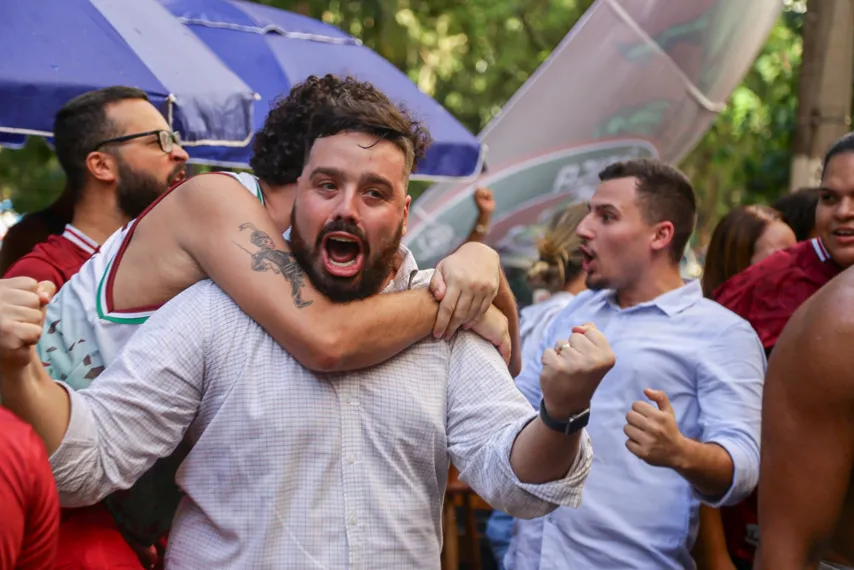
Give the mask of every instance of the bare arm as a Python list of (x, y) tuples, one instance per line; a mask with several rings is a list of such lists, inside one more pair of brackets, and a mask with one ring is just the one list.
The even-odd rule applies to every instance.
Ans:
[(684, 478), (701, 494), (709, 497), (722, 498), (732, 486), (734, 465), (731, 457), (724, 448), (715, 443), (704, 443), (689, 439), (683, 439), (684, 446), (680, 464), (675, 465), (675, 470)]
[[(478, 339), (467, 333), (460, 333), (451, 341), (451, 358), (448, 370), (447, 422), (448, 452), (454, 464), (460, 471), (460, 479), (466, 482), (493, 507), (522, 518), (543, 517), (559, 505), (576, 506), (580, 503), (582, 488), (592, 460), (591, 447), (585, 436), (574, 435), (569, 437), (557, 432), (548, 433), (528, 403), (517, 389), (501, 361)], [(587, 443), (580, 443), (582, 436)]]
[[(559, 341), (558, 347), (546, 349), (543, 354), (540, 378), (545, 409), (550, 416), (559, 421), (566, 421), (572, 416), (588, 409), (594, 393), (602, 379), (615, 363), (615, 357), (605, 337), (590, 323), (573, 327), (569, 340)], [(519, 479), (526, 482), (541, 483), (564, 477), (576, 458), (581, 440), (581, 431), (567, 436), (546, 426), (539, 417), (526, 426), (516, 439), (511, 452), (510, 461)]]
[(520, 334), (520, 324), (518, 308), (515, 296), (513, 294), (503, 270), (500, 270), (500, 281), (498, 293), (494, 301), (494, 305), (507, 317), (511, 341), (511, 359), (509, 365), (510, 374), (514, 377), (520, 373), (522, 365), (522, 352)]
[(474, 199), (478, 212), (477, 217), (470, 233), (464, 243), (475, 242), (483, 242), (488, 233), (491, 219), (495, 206), (494, 198), (492, 192), (487, 188), (477, 188), (474, 194)]
[(536, 418), (527, 425), (518, 435), (511, 452), (511, 464), (519, 480), (526, 483), (533, 483), (537, 484), (557, 480), (566, 476), (578, 456), (581, 439), (581, 431), (568, 436), (548, 428), (540, 419)]
[(25, 422), (30, 424), (45, 444), (49, 456), (60, 446), (69, 423), (70, 411), (69, 398), (67, 392), (50, 378), (38, 359), (34, 356), (25, 368), (4, 368), (3, 377), (0, 381), (0, 398), (6, 406)]
[(298, 265), (261, 204), (229, 178), (218, 176), (202, 176), (187, 182), (175, 194), (170, 210), (179, 245), (197, 262), (204, 274), (208, 275), (298, 360), (309, 369), (331, 371), (366, 367), (384, 361), (430, 333), (436, 318), (438, 305), (427, 290), (420, 290), (377, 296), (357, 302), (343, 304), (334, 303), (317, 293)]
[(693, 549), (692, 555), (697, 565), (698, 570), (736, 570), (728, 551), (720, 511), (706, 505), (700, 505), (700, 519), (698, 536)]
[(851, 312), (839, 308), (852, 306), (854, 295), (837, 281), (818, 293), (797, 311), (784, 330), (772, 354), (765, 386), (762, 419), (762, 455), (759, 490), (760, 547), (756, 568), (763, 570), (801, 570), (815, 567), (832, 537), (848, 491), (854, 462), (854, 382), (850, 358), (854, 327)]

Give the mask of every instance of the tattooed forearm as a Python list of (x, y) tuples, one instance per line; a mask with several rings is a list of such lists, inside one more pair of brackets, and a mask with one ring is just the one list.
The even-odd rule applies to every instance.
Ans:
[(290, 252), (274, 249), (274, 244), (269, 235), (258, 229), (251, 223), (244, 223), (239, 226), (239, 231), (251, 230), (249, 242), (258, 249), (255, 253), (243, 248), (251, 257), (251, 266), (254, 271), (271, 271), (277, 274), (281, 274), (291, 285), (291, 296), (296, 307), (303, 308), (311, 305), (313, 301), (305, 301), (302, 297), (302, 291), (305, 285), (305, 275), (295, 258)]

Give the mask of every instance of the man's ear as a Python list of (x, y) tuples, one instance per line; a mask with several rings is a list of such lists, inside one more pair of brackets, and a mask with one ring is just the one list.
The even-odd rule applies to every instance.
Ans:
[(99, 181), (107, 183), (116, 183), (118, 166), (116, 157), (108, 153), (99, 151), (90, 152), (86, 159), (86, 166), (90, 176)]
[(408, 225), (408, 220), (411, 202), (411, 196), (406, 194), (403, 214), (402, 231), (402, 235), (406, 236)]
[(668, 248), (673, 240), (675, 229), (673, 223), (669, 221), (665, 221), (654, 225), (651, 246), (654, 251), (660, 251)]

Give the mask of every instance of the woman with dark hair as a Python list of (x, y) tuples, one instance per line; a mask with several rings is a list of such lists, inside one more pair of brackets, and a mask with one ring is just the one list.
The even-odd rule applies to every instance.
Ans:
[(702, 282), (703, 293), (707, 297), (712, 298), (715, 290), (726, 280), (779, 250), (795, 245), (797, 240), (793, 231), (782, 219), (780, 213), (769, 207), (761, 205), (738, 206), (732, 210), (719, 222), (714, 231), (708, 248)]
[(71, 223), (74, 211), (74, 193), (67, 184), (61, 195), (49, 206), (41, 210), (27, 214), (19, 221), (9, 229), (4, 238), (0, 252), (0, 275), (5, 275), (6, 271), (21, 258), (31, 252), (36, 245), (45, 241), (52, 235), (61, 235), (67, 224)]
[[(704, 295), (715, 300), (715, 293), (725, 281), (776, 252), (797, 244), (797, 239), (793, 230), (783, 221), (780, 213), (772, 208), (760, 205), (734, 207), (718, 224), (713, 232), (707, 252), (702, 284)], [(746, 569), (752, 567), (755, 544), (750, 547), (752, 533), (756, 526), (756, 493), (739, 504), (719, 510), (703, 505), (700, 511), (700, 527), (694, 550), (694, 556), (700, 570), (725, 570)]]

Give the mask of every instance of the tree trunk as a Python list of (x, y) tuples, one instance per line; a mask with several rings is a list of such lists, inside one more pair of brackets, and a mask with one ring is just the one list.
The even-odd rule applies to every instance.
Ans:
[(808, 0), (804, 30), (802, 67), (800, 71), (798, 92), (799, 104), (796, 128), (792, 147), (793, 155), (789, 190), (794, 191), (802, 187), (819, 185), (822, 158), (831, 145), (850, 130), (851, 118), (852, 85), (854, 66), (854, 0)]

